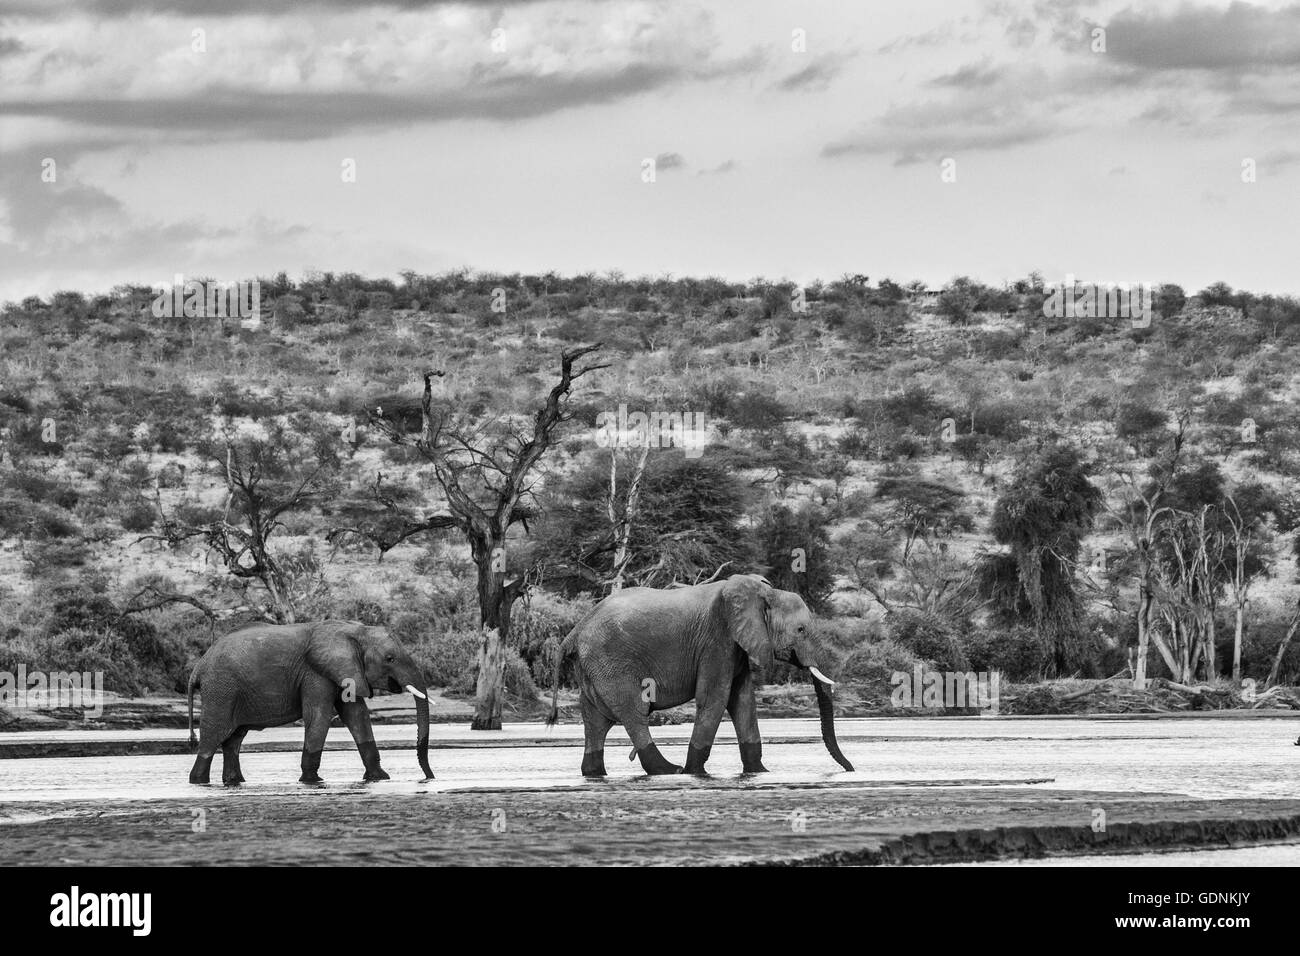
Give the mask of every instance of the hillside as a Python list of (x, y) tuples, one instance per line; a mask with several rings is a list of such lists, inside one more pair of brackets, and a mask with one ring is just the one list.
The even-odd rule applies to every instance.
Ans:
[[(652, 450), (629, 544), (628, 582), (661, 586), (753, 569), (802, 594), (822, 615), (827, 669), (855, 681), (882, 681), (922, 660), (941, 668), (1001, 669), (1015, 680), (1128, 673), (1136, 640), (1138, 557), (1122, 518), (1134, 496), (1166, 477), (1152, 626), (1177, 658), (1180, 643), (1193, 663), (1180, 675), (1152, 648), (1147, 676), (1211, 681), (1231, 673), (1237, 566), (1248, 583), (1241, 674), (1263, 682), (1296, 610), (1295, 528), (1300, 517), (1300, 307), (1217, 287), (1191, 299), (1165, 285), (1149, 328), (1124, 319), (1044, 318), (1042, 284), (1034, 278), (999, 291), (962, 278), (938, 293), (858, 276), (797, 290), (790, 283), (454, 274), (387, 281), (328, 275), (261, 280), (260, 323), (220, 317), (155, 318), (144, 290), (124, 286), (103, 297), (67, 293), (5, 305), (0, 322), (0, 668), (103, 669), (110, 689), (130, 694), (183, 689), (187, 667), (213, 637), (238, 622), (277, 614), (257, 576), (238, 578), (202, 529), (244, 527), (245, 511), (229, 484), (230, 449), (261, 465), (272, 496), (314, 474), (310, 495), (282, 515), (268, 538), (297, 620), (337, 616), (387, 624), (415, 651), (436, 685), (471, 693), (478, 618), (469, 548), (454, 528), (413, 536), (380, 555), (369, 538), (388, 533), (399, 516), (445, 511), (431, 466), (414, 449), (387, 438), (419, 431), (422, 375), (434, 369), (433, 407), (464, 430), (499, 441), (527, 426), (555, 381), (562, 348), (599, 342), (601, 369), (575, 384), (559, 444), (547, 454), (529, 500), (531, 521), (514, 525), (504, 570), (535, 585), (515, 613), (506, 685), (525, 702), (551, 677), (545, 647), (589, 607), (611, 569), (608, 549), (589, 551), (605, 517), (611, 451), (601, 445), (597, 416), (627, 408), (703, 415), (709, 440), (695, 457), (678, 447)], [(621, 450), (615, 507), (623, 513), (637, 449)], [(1052, 497), (1063, 475), (1078, 480), (1078, 509)], [(1293, 646), (1281, 664), (1283, 682), (1300, 675), (1300, 652)], [(1204, 557), (1204, 577), (1178, 568), (1186, 555)], [(1243, 527), (1241, 561), (1234, 558), (1231, 515)], [(1049, 507), (1029, 541), (1025, 515)], [(1214, 674), (1204, 667), (1205, 641), (1216, 647)]]

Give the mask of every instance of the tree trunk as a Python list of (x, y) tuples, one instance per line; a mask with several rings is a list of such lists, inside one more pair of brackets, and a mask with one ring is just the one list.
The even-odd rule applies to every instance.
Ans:
[(1150, 637), (1150, 612), (1153, 598), (1150, 589), (1144, 580), (1141, 584), (1139, 590), (1140, 595), (1138, 613), (1138, 650), (1133, 683), (1134, 689), (1143, 690), (1146, 686), (1146, 676)]
[(1207, 619), (1204, 626), (1205, 657), (1207, 682), (1211, 682), (1218, 678), (1217, 651), (1216, 645), (1217, 635), (1217, 623), (1215, 613), (1217, 609), (1214, 604), (1210, 604), (1207, 610)]
[(509, 620), (508, 596), (504, 584), (504, 552), (499, 541), (475, 541), (472, 546), (473, 558), (476, 565), (481, 624), (476, 691), (475, 713), (471, 726), (472, 730), (501, 730), (504, 689), (504, 664), (503, 645), (508, 634)]
[(1273, 686), (1279, 677), (1281, 665), (1290, 643), (1300, 625), (1300, 607), (1298, 607), (1291, 621), (1287, 632), (1276, 653), (1275, 659), (1266, 683), (1266, 688)]
[(1236, 608), (1233, 655), (1232, 672), (1232, 681), (1239, 686), (1241, 679), (1241, 656), (1244, 626), (1244, 605), (1239, 603)]

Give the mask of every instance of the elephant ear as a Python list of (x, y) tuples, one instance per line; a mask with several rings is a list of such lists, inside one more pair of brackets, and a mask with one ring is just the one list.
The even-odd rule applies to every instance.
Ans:
[(771, 631), (771, 616), (769, 602), (771, 587), (760, 578), (738, 575), (729, 579), (722, 587), (722, 598), (726, 608), (733, 638), (758, 664), (766, 664), (772, 660), (775, 649)]
[(356, 700), (370, 697), (373, 693), (365, 677), (364, 653), (359, 640), (359, 626), (338, 622), (326, 622), (314, 627), (307, 645), (306, 658), (309, 666), (345, 691), (351, 686)]

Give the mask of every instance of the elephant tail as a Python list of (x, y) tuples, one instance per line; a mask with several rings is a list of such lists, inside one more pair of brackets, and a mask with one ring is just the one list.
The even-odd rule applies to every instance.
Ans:
[(189, 677), (187, 690), (188, 712), (189, 746), (192, 751), (198, 747), (198, 739), (194, 730), (194, 692), (196, 687), (201, 689), (201, 682), (199, 678), (200, 666), (196, 664)]
[(574, 647), (573, 635), (576, 629), (555, 647), (553, 661), (553, 677), (551, 691), (551, 708), (545, 722), (547, 726), (554, 726), (558, 721), (559, 714), (558, 705), (558, 697), (559, 687), (565, 661), (573, 651)]

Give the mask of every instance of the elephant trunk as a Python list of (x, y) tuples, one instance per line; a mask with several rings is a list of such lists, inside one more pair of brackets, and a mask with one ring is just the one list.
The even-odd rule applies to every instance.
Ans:
[(854, 767), (844, 756), (839, 748), (835, 733), (833, 703), (830, 688), (834, 686), (832, 681), (828, 678), (814, 665), (809, 662), (815, 659), (810, 647), (805, 644), (795, 648), (791, 656), (791, 662), (810, 671), (818, 705), (822, 738), (828, 752), (837, 763), (847, 771), (854, 772)]
[(434, 775), (428, 763), (429, 737), (429, 721), (430, 717), (429, 702), (427, 696), (415, 695), (415, 700), (417, 723), (417, 758), (421, 769), (427, 780), (433, 779)]
[(818, 704), (822, 737), (827, 750), (834, 760), (847, 771), (854, 772), (854, 767), (843, 755), (838, 745), (835, 733), (834, 722), (833, 704), (830, 690), (821, 680), (814, 678), (813, 682)]

